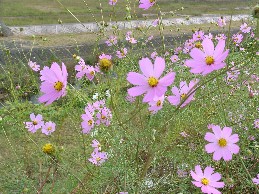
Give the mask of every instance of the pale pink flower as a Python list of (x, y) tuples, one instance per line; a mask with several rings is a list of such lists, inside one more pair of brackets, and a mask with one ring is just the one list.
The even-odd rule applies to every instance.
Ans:
[(181, 108), (185, 106), (191, 102), (192, 101), (195, 94), (195, 90), (194, 85), (198, 83), (198, 80), (193, 80), (191, 81), (190, 81), (189, 85), (184, 81), (180, 82), (180, 86), (178, 90), (178, 88), (174, 86), (172, 89), (173, 96), (168, 96), (168, 100), (172, 105), (177, 106), (182, 102)]
[(159, 19), (157, 19), (152, 22), (152, 26), (156, 27), (158, 25), (159, 21)]
[(66, 95), (67, 77), (68, 76), (66, 67), (63, 62), (62, 65), (62, 70), (60, 67), (56, 62), (52, 63), (52, 64), (50, 68), (45, 66), (40, 72), (41, 76), (40, 78), (42, 82), (43, 81), (40, 87), (42, 93), (45, 93), (37, 100), (42, 103), (46, 103), (46, 106), (50, 104), (54, 101), (58, 99), (62, 96), (62, 97)]
[(150, 110), (153, 114), (157, 113), (158, 110), (162, 109), (163, 104), (165, 97), (163, 94), (161, 97), (155, 97), (152, 102), (151, 100), (149, 103), (150, 108), (149, 106), (149, 112)]
[(157, 52), (153, 52), (151, 53), (151, 57), (154, 61), (155, 59), (158, 55), (158, 53)]
[(214, 168), (212, 168), (209, 166), (205, 168), (204, 173), (202, 170), (200, 166), (201, 165), (196, 165), (195, 168), (195, 172), (191, 170), (191, 174), (192, 178), (196, 181), (192, 181), (193, 184), (197, 187), (201, 188), (201, 190), (203, 193), (212, 194), (221, 194), (221, 192), (215, 188), (223, 188), (225, 184), (223, 183), (225, 182), (219, 182), (220, 178), (221, 180), (221, 175), (218, 173), (214, 173)]
[(127, 49), (125, 48), (121, 49), (120, 51), (116, 51), (117, 54), (116, 54), (118, 58), (125, 58), (127, 54)]
[(220, 126), (217, 125), (212, 127), (213, 133), (207, 132), (204, 138), (206, 140), (210, 142), (210, 143), (205, 146), (206, 152), (209, 153), (213, 153), (214, 151), (213, 158), (213, 159), (217, 161), (221, 159), (222, 158), (226, 161), (228, 161), (232, 159), (232, 154), (237, 154), (239, 151), (239, 146), (235, 144), (239, 141), (239, 139), (238, 134), (233, 134), (232, 136), (232, 128), (228, 127), (224, 127), (222, 131), (220, 127)]
[(92, 128), (93, 130), (94, 124), (95, 122), (93, 117), (91, 113), (88, 111), (88, 107), (86, 107), (85, 110), (85, 114), (82, 114), (81, 117), (83, 120), (82, 124), (81, 122), (82, 129), (83, 127), (82, 133), (87, 134), (89, 134), (91, 130)]
[(118, 0), (109, 0), (109, 4), (112, 5), (116, 5), (117, 1)]
[(255, 128), (259, 128), (259, 119), (256, 119), (254, 122), (254, 126)]
[(91, 161), (90, 162), (97, 166), (99, 166), (103, 163), (108, 159), (107, 154), (106, 152), (99, 152), (95, 150), (91, 155), (93, 157), (87, 160)]
[(46, 122), (42, 127), (42, 133), (47, 134), (45, 135), (50, 135), (51, 133), (55, 131), (56, 124), (54, 122), (48, 121), (50, 122)]
[(204, 35), (204, 38), (211, 39), (212, 41), (213, 37), (213, 36), (210, 32), (208, 35)]
[(257, 174), (257, 178), (253, 178), (252, 180), (254, 184), (259, 185), (259, 174)]
[(108, 40), (104, 42), (108, 45), (106, 46), (112, 46), (117, 44), (117, 37), (115, 36), (110, 36)]
[(240, 26), (240, 30), (244, 33), (250, 33), (251, 27), (248, 26), (247, 23), (245, 23)]
[(226, 40), (227, 38), (228, 37), (224, 34), (219, 34), (214, 38), (219, 41), (222, 40)]
[(200, 31), (195, 31), (195, 33), (193, 35), (193, 41), (203, 40), (204, 38), (204, 32), (199, 30)]
[(91, 146), (96, 149), (93, 150), (97, 151), (101, 151), (101, 144), (99, 142), (99, 140), (98, 142), (95, 138), (92, 142)]
[(38, 71), (40, 70), (40, 65), (36, 65), (38, 64), (35, 62), (29, 61), (28, 64), (32, 70), (37, 72)]
[(111, 125), (110, 124), (110, 121), (112, 117), (112, 115), (110, 109), (109, 109), (105, 107), (106, 108), (101, 109), (100, 112), (97, 113), (96, 116), (97, 117), (96, 124), (99, 125), (102, 123), (106, 125), (107, 126)]
[(79, 79), (80, 79), (86, 74), (87, 70), (87, 64), (86, 66), (85, 62), (81, 57), (78, 63), (79, 64), (75, 66), (75, 70), (77, 71), (76, 77)]
[(170, 58), (173, 63), (175, 63), (175, 62), (179, 61), (179, 57), (176, 55), (172, 55)]
[(143, 99), (143, 102), (147, 102), (151, 101), (156, 97), (160, 97), (165, 94), (166, 90), (167, 92), (167, 87), (171, 85), (173, 82), (175, 77), (175, 73), (173, 72), (168, 73), (165, 77), (159, 79), (161, 76), (165, 68), (165, 61), (162, 57), (156, 57), (154, 66), (149, 58), (142, 58), (139, 62), (140, 68), (143, 74), (143, 75), (139, 73), (133, 72), (128, 73), (127, 79), (131, 84), (136, 85), (135, 87), (128, 89), (128, 94), (132, 96), (138, 96), (143, 94), (146, 93)]
[(139, 3), (139, 8), (146, 10), (153, 6), (155, 4), (155, 0), (141, 0), (139, 1), (140, 5)]
[(229, 50), (224, 51), (225, 47), (225, 41), (221, 40), (220, 40), (215, 49), (212, 40), (208, 39), (204, 39), (202, 43), (202, 45), (203, 51), (197, 48), (193, 48), (190, 53), (190, 55), (193, 59), (188, 60), (185, 62), (186, 66), (191, 67), (191, 68), (190, 72), (196, 74), (200, 73), (203, 75), (209, 74), (215, 70), (218, 70), (224, 67), (227, 64), (224, 61), (228, 55)]
[(238, 45), (242, 42), (243, 38), (243, 35), (241, 34), (234, 34), (232, 37), (233, 42), (237, 45), (235, 46), (240, 46)]
[(42, 119), (42, 115), (38, 114), (36, 117), (34, 113), (31, 113), (30, 116), (31, 122), (24, 122), (25, 126), (26, 124), (25, 128), (27, 128), (29, 132), (34, 133), (44, 125), (44, 123)]
[(220, 18), (219, 18), (217, 22), (218, 26), (223, 27), (226, 25), (226, 20), (222, 17)]

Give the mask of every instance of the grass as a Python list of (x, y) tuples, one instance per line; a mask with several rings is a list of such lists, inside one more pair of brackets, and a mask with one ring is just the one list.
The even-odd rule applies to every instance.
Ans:
[[(39, 24), (57, 24), (59, 19), (63, 21), (63, 23), (74, 23), (78, 22), (56, 1), (50, 0), (43, 1), (37, 0), (25, 0), (21, 1), (17, 0), (3, 0), (0, 2), (1, 6), (0, 17), (8, 26), (17, 26)], [(252, 8), (256, 4), (257, 0), (241, 1), (228, 1), (219, 3), (216, 1), (202, 3), (198, 1), (189, 1), (187, 2), (167, 0), (160, 0), (159, 3), (161, 9), (165, 15), (163, 17), (180, 17), (176, 14), (185, 15), (198, 16), (202, 14), (217, 14), (221, 15), (228, 14), (250, 14), (252, 11), (246, 7)], [(87, 0), (87, 7), (84, 2), (80, 0), (71, 1), (69, 0), (63, 0), (62, 4), (74, 14), (81, 22), (94, 22), (95, 20), (100, 21), (102, 20), (102, 14), (105, 21), (109, 21), (113, 10), (112, 6), (108, 6), (108, 1), (100, 1), (101, 5), (94, 0)], [(131, 12), (133, 19), (146, 19), (142, 14), (152, 14), (147, 18), (156, 18), (157, 10), (153, 9), (144, 12), (137, 8), (137, 1), (129, 1), (132, 8)], [(119, 1), (117, 5), (115, 6), (116, 16), (112, 15), (112, 20), (125, 20), (126, 14), (125, 6), (128, 4), (127, 1)], [(183, 6), (184, 10), (180, 10)]]

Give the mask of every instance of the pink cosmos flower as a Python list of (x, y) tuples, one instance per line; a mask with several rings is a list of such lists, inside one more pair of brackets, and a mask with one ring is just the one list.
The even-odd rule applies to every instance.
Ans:
[(192, 181), (192, 182), (196, 187), (200, 187), (202, 192), (204, 193), (211, 194), (221, 194), (221, 192), (215, 188), (223, 188), (224, 186), (224, 182), (219, 182), (220, 178), (221, 180), (221, 175), (218, 173), (214, 173), (214, 168), (209, 167), (209, 166), (205, 168), (204, 173), (203, 173), (201, 168), (200, 165), (196, 165), (195, 168), (195, 172), (191, 170), (191, 174), (192, 178), (196, 181)]
[(159, 21), (159, 19), (157, 19), (152, 22), (152, 26), (155, 27), (158, 25)]
[(158, 53), (157, 52), (153, 52), (151, 53), (151, 57), (154, 61), (155, 59), (158, 55)]
[(257, 178), (253, 178), (252, 180), (254, 184), (259, 185), (259, 174), (257, 174)]
[(51, 133), (55, 131), (56, 124), (54, 122), (48, 121), (50, 122), (46, 122), (42, 127), (42, 133), (47, 134), (45, 135), (50, 135)]
[(256, 119), (254, 122), (254, 126), (255, 128), (259, 128), (259, 119)]
[(97, 117), (96, 124), (99, 125), (102, 123), (106, 125), (107, 126), (108, 126), (110, 125), (110, 121), (112, 117), (111, 111), (107, 108), (106, 107), (102, 109), (101, 108), (100, 112), (97, 113), (96, 116)]
[(98, 142), (95, 138), (92, 142), (91, 146), (96, 149), (93, 150), (96, 152), (101, 150), (101, 144), (99, 142), (99, 140)]
[(91, 154), (92, 158), (88, 159), (90, 162), (97, 166), (99, 166), (103, 163), (108, 159), (107, 154), (106, 152), (98, 152), (95, 151)]
[(222, 158), (226, 161), (228, 161), (232, 159), (232, 154), (237, 154), (239, 151), (239, 146), (235, 144), (239, 141), (239, 139), (238, 134), (235, 134), (231, 135), (232, 131), (232, 128), (228, 127), (224, 127), (222, 131), (220, 127), (221, 126), (215, 125), (217, 126), (212, 126), (213, 133), (207, 132), (204, 138), (206, 140), (210, 142), (210, 143), (205, 146), (206, 152), (209, 153), (213, 153), (214, 151), (213, 158), (213, 159), (217, 161), (221, 159)]
[(240, 26), (240, 30), (244, 33), (250, 33), (251, 27), (248, 26), (247, 23), (245, 23)]
[(163, 94), (161, 97), (156, 97), (152, 100), (154, 101), (150, 101), (149, 104), (150, 105), (149, 110), (150, 111), (154, 114), (156, 113), (161, 109), (162, 109), (163, 104), (165, 97)]
[(214, 38), (219, 41), (220, 40), (226, 40), (227, 38), (228, 37), (224, 34), (219, 34)]
[(220, 18), (219, 18), (217, 22), (218, 26), (223, 27), (226, 25), (226, 20), (222, 17)]
[(174, 55), (178, 55), (180, 52), (181, 50), (182, 52), (182, 47), (178, 47), (174, 49)]
[[(191, 81), (190, 81), (189, 85), (184, 81), (180, 82), (180, 86), (179, 90), (178, 88), (174, 86), (172, 89), (173, 96), (168, 96), (168, 100), (172, 105), (177, 106), (183, 101), (184, 101), (182, 105), (181, 104), (181, 108), (185, 106), (191, 102), (192, 101), (195, 94), (195, 92), (193, 92), (195, 89), (196, 88), (192, 88), (198, 83), (198, 80), (193, 80)], [(188, 97), (187, 99), (187, 97), (192, 91), (193, 93)]]
[(46, 106), (50, 104), (54, 101), (58, 99), (62, 96), (62, 97), (66, 95), (67, 77), (68, 75), (66, 67), (63, 62), (62, 65), (62, 70), (60, 67), (55, 61), (51, 66), (50, 68), (45, 66), (40, 72), (41, 76), (40, 78), (42, 82), (43, 81), (40, 87), (42, 92), (45, 93), (37, 100), (42, 103), (46, 103)]
[(128, 94), (131, 96), (138, 96), (143, 94), (146, 93), (143, 99), (143, 102), (148, 102), (153, 101), (154, 97), (160, 97), (165, 94), (166, 90), (167, 92), (167, 87), (171, 85), (173, 82), (175, 78), (175, 73), (173, 72), (168, 73), (167, 75), (160, 79), (159, 79), (161, 76), (165, 68), (165, 61), (162, 57), (156, 57), (154, 66), (149, 58), (142, 58), (139, 62), (140, 68), (143, 74), (143, 75), (139, 73), (133, 72), (128, 73), (127, 79), (131, 84), (136, 85), (135, 87), (128, 89)]
[(40, 65), (37, 65), (36, 62), (29, 61), (28, 64), (31, 68), (32, 70), (36, 72), (40, 70)]
[(204, 35), (204, 38), (211, 39), (212, 41), (213, 37), (213, 36), (210, 32), (208, 35)]
[(237, 45), (235, 46), (240, 46), (238, 45), (242, 42), (243, 38), (243, 35), (241, 34), (234, 34), (232, 37), (233, 42)]
[(118, 0), (109, 0), (109, 4), (112, 5), (116, 5), (117, 1)]
[(203, 40), (204, 38), (204, 32), (199, 30), (200, 31), (195, 31), (195, 33), (193, 35), (193, 41)]
[(125, 58), (127, 54), (127, 49), (125, 48), (121, 49), (120, 51), (116, 51), (117, 54), (116, 54), (118, 58)]
[(179, 59), (180, 58), (176, 55), (172, 55), (170, 58), (173, 63), (177, 62)]
[(139, 8), (146, 10), (153, 6), (155, 4), (155, 0), (140, 0)]
[(117, 37), (115, 36), (110, 36), (108, 40), (104, 42), (108, 45), (106, 46), (112, 46), (117, 44)]
[(83, 120), (82, 124), (81, 122), (82, 129), (83, 127), (82, 133), (87, 134), (89, 134), (91, 130), (94, 126), (94, 119), (92, 115), (88, 110), (89, 109), (85, 108), (85, 114), (82, 114), (81, 117)]
[(26, 124), (25, 128), (27, 128), (29, 132), (34, 133), (44, 125), (44, 123), (42, 119), (42, 115), (38, 114), (36, 117), (34, 113), (31, 113), (30, 116), (30, 118), (32, 122), (24, 122), (25, 126)]
[(204, 39), (202, 43), (202, 45), (204, 52), (197, 48), (193, 48), (190, 53), (190, 55), (193, 59), (188, 60), (185, 62), (186, 66), (191, 67), (191, 68), (190, 72), (196, 74), (200, 73), (203, 75), (209, 74), (215, 70), (218, 70), (224, 67), (227, 64), (224, 61), (228, 55), (229, 50), (224, 51), (225, 45), (225, 41), (221, 40), (218, 43), (215, 49), (212, 40), (208, 39)]
[(81, 57), (78, 63), (79, 64), (75, 66), (75, 70), (77, 71), (76, 77), (79, 79), (80, 79), (86, 74), (87, 70), (87, 64), (86, 66), (85, 62)]
[(119, 192), (119, 194), (128, 194), (128, 192)]

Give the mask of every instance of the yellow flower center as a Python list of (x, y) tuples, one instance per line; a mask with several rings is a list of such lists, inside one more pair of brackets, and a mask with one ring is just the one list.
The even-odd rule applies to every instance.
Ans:
[(206, 186), (209, 184), (209, 180), (207, 178), (203, 178), (201, 181), (202, 184)]
[(103, 71), (108, 71), (112, 66), (112, 61), (106, 58), (104, 58), (99, 61), (100, 69)]
[(33, 123), (33, 125), (37, 125), (38, 124), (36, 120), (34, 120)]
[(224, 147), (228, 144), (227, 143), (226, 139), (222, 138), (218, 140), (218, 143), (220, 147)]
[(213, 64), (215, 61), (213, 57), (214, 56), (208, 56), (204, 59), (206, 60), (206, 64), (209, 65)]
[(48, 127), (47, 129), (48, 131), (52, 130), (52, 127)]
[(195, 47), (199, 49), (203, 47), (202, 46), (201, 42), (196, 42), (195, 45)]
[(182, 100), (183, 99), (184, 99), (188, 96), (184, 93), (180, 95)]
[(148, 84), (152, 87), (156, 87), (158, 84), (158, 79), (157, 79), (154, 77), (149, 77), (148, 82)]
[(94, 76), (96, 74), (94, 73), (96, 72), (92, 71), (91, 70), (90, 75)]
[(162, 103), (159, 99), (156, 104), (158, 107), (161, 106)]
[(55, 90), (59, 91), (57, 92), (61, 91), (64, 86), (62, 82), (58, 81), (54, 83), (56, 84), (54, 86)]
[(90, 121), (89, 119), (88, 124), (90, 127), (93, 123), (93, 121), (91, 120)]
[(53, 145), (49, 143), (47, 144), (46, 144), (42, 147), (42, 151), (47, 154), (52, 154), (55, 150)]
[(73, 58), (76, 58), (78, 56), (75, 54), (73, 54)]
[(201, 38), (201, 36), (199, 35), (196, 37)]
[(149, 0), (151, 4), (152, 3), (156, 1), (155, 0)]
[(106, 119), (106, 116), (102, 115), (101, 117), (102, 119)]
[(97, 156), (96, 161), (100, 161), (101, 159), (102, 158), (98, 157)]

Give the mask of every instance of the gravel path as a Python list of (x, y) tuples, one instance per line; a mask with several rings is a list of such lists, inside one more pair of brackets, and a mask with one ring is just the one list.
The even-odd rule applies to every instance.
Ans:
[[(71, 33), (94, 32), (100, 31), (100, 24), (94, 23), (86, 23), (82, 24), (74, 23), (72, 24), (45, 25), (22, 26), (10, 27), (10, 28), (15, 35), (45, 35), (50, 34)], [(187, 20), (185, 17), (179, 18), (172, 18), (163, 20), (163, 24), (166, 26), (171, 26), (177, 24), (189, 25), (194, 24), (202, 24), (206, 23), (215, 22), (219, 19), (220, 15), (206, 15), (198, 17), (191, 17)], [(113, 26), (117, 26), (120, 29), (130, 29), (135, 28), (139, 26), (150, 26), (154, 20), (141, 20), (139, 21), (127, 21), (113, 22), (109, 22), (108, 25), (107, 30), (111, 30)], [(248, 15), (233, 15), (232, 18), (233, 21), (238, 21), (248, 19), (251, 17)], [(231, 16), (228, 15), (224, 16), (227, 20), (231, 20)]]

